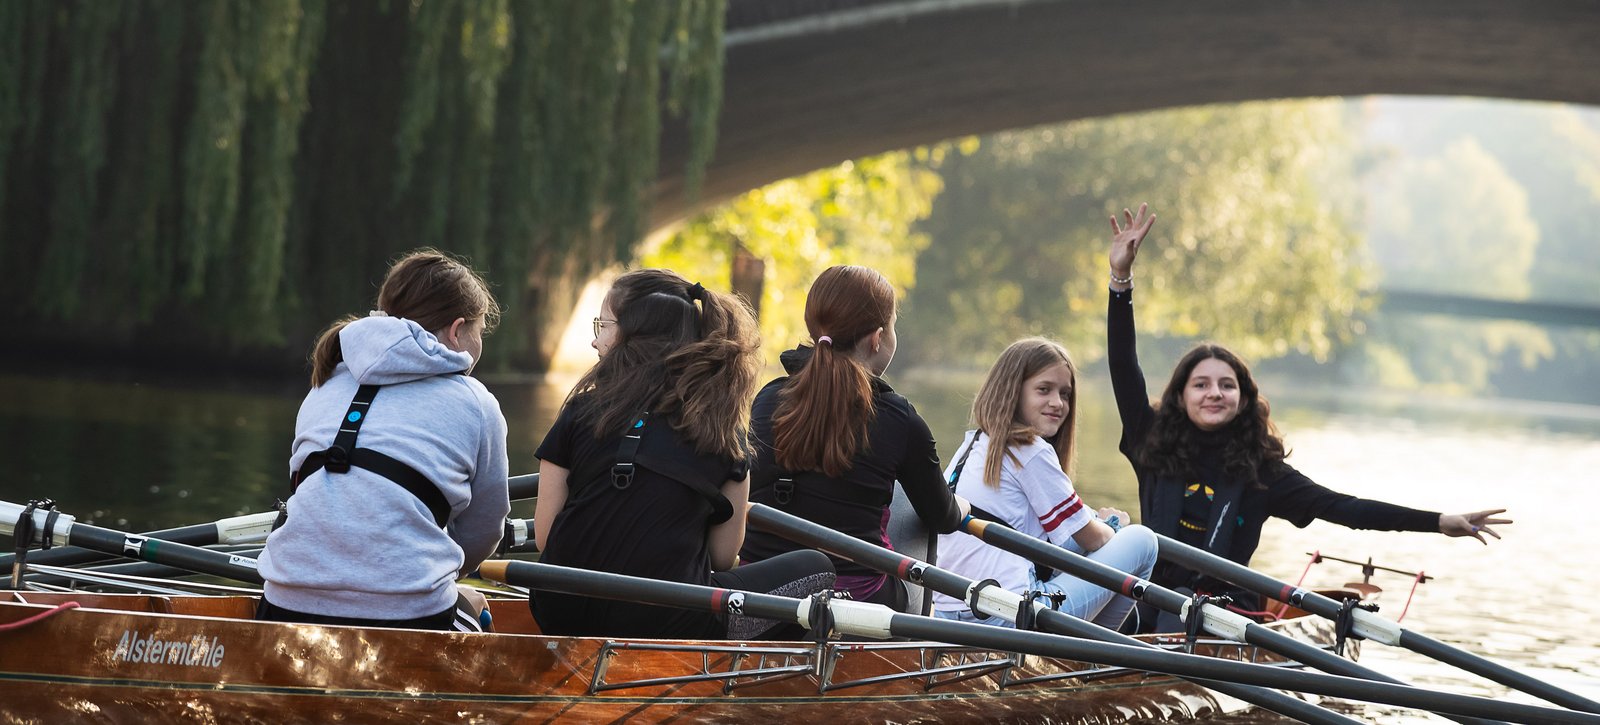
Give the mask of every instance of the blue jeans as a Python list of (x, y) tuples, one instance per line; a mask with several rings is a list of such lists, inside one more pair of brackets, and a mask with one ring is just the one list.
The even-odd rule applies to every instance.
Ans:
[[(1134, 600), (1062, 572), (1057, 572), (1050, 580), (1043, 581), (1033, 574), (1030, 587), (1032, 591), (1064, 595), (1060, 611), (1114, 630), (1120, 625), (1134, 605)], [(1158, 544), (1154, 532), (1140, 525), (1131, 525), (1119, 530), (1109, 542), (1096, 551), (1085, 554), (1075, 541), (1069, 539), (1062, 548), (1143, 579), (1149, 579), (1156, 559)], [(968, 608), (954, 611), (936, 610), (935, 616), (956, 621), (975, 622), (1013, 628), (1015, 623), (996, 617), (979, 620)]]

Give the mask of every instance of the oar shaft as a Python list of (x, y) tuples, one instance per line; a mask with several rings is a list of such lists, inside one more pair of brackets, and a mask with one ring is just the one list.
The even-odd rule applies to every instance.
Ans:
[[(275, 511), (223, 519), (215, 522), (191, 525), (140, 534), (145, 537), (195, 546), (208, 546), (221, 543), (258, 543), (264, 541), (276, 516)], [(26, 559), (28, 563), (52, 566), (72, 566), (103, 561), (111, 557), (102, 552), (71, 545), (55, 547), (47, 550), (29, 552)], [(15, 554), (0, 555), (0, 568), (9, 569), (16, 559)]]
[(964, 524), (967, 532), (994, 546), (1101, 586), (1147, 602), (1163, 610), (1189, 618), (1200, 616), (1205, 629), (1213, 634), (1259, 646), (1329, 673), (1396, 684), (1404, 684), (1399, 680), (1252, 622), (1240, 615), (1209, 605), (1196, 611), (1187, 597), (1050, 543), (997, 524), (969, 517)]
[[(1592, 713), (1600, 713), (1600, 703), (1555, 686), (1466, 651), (1401, 627), (1370, 612), (1355, 610), (1355, 634), (1390, 645), (1402, 647), (1468, 671), (1495, 682), (1563, 706)], [(1339, 615), (1341, 604), (1324, 595), (1287, 584), (1226, 559), (1167, 537), (1160, 536), (1160, 557), (1182, 566), (1232, 583), (1261, 595), (1280, 600), (1323, 617), (1333, 619)]]
[(510, 500), (514, 501), (537, 498), (538, 492), (539, 473), (512, 476), (508, 480), (508, 491)]
[[(833, 622), (841, 633), (878, 638), (903, 637), (1039, 655), (1183, 676), (1233, 681), (1418, 709), (1527, 722), (1574, 723), (1600, 725), (1600, 716), (1425, 690), (1405, 686), (1101, 642), (897, 613), (880, 605), (844, 600), (826, 600)], [(526, 562), (497, 560), (483, 563), (481, 570), (486, 577), (517, 585), (579, 595), (794, 622), (810, 629), (813, 623), (812, 601), (771, 595), (736, 591)]]
[[(259, 585), (263, 583), (253, 558), (211, 551), (206, 549), (78, 523), (70, 515), (59, 515), (46, 531), (47, 511), (34, 511), (34, 538), (40, 542), (47, 535), (75, 546), (134, 559), (172, 566), (199, 573), (215, 575)], [(0, 534), (14, 535), (15, 525), (24, 508), (8, 502), (0, 502)]]
[[(148, 562), (133, 562), (113, 557), (101, 566), (72, 568), (48, 567), (49, 571), (35, 571), (24, 576), (27, 582), (57, 586), (69, 586), (75, 582), (95, 582), (87, 576), (80, 578), (78, 573), (91, 576), (105, 574), (152, 579), (157, 578), (174, 578), (192, 576), (195, 572), (173, 566)], [(212, 551), (257, 559), (262, 548), (258, 545), (237, 545), (229, 547), (220, 547)], [(109, 563), (115, 560), (122, 563)]]
[[(979, 582), (761, 504), (755, 504), (749, 510), (749, 524), (786, 538), (921, 585), (957, 599), (966, 599)], [(1186, 678), (1200, 685), (1277, 713), (1314, 725), (1353, 725), (1357, 721), (1280, 692), (1249, 685), (1198, 678)], [(1035, 604), (1035, 613), (1040, 629), (1056, 633), (1149, 648), (1154, 645)], [(1016, 612), (1005, 618), (1013, 622)]]

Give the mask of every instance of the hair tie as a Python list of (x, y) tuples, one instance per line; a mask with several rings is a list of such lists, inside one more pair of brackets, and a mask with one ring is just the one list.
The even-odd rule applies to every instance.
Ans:
[(833, 341), (831, 337), (827, 335), (823, 335), (816, 338), (816, 343), (819, 344), (826, 343), (832, 346)]
[(388, 317), (388, 314), (382, 310), (370, 310), (368, 317)]
[(688, 289), (687, 294), (691, 301), (696, 300), (704, 301), (706, 292), (705, 288), (700, 283), (696, 283)]

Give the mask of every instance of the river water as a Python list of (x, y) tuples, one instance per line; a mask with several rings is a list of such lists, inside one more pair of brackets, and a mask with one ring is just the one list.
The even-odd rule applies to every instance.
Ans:
[[(1317, 481), (1348, 493), (1449, 513), (1505, 507), (1516, 521), (1491, 545), (1434, 535), (1353, 531), (1319, 521), (1304, 529), (1270, 521), (1252, 566), (1281, 580), (1299, 581), (1312, 552), (1429, 574), (1406, 610), (1405, 626), (1600, 700), (1600, 600), (1589, 577), (1600, 530), (1600, 409), (1494, 401), (1423, 401), (1278, 392), (1273, 411), (1293, 450), (1290, 462)], [(0, 374), (0, 437), (9, 453), (0, 499), (15, 502), (50, 497), (81, 520), (123, 530), (151, 530), (265, 510), (286, 485), (286, 461), (301, 384), (209, 383), (204, 385)], [(1138, 511), (1133, 476), (1116, 448), (1118, 429), (1109, 389), (1091, 378), (1082, 382), (1077, 486), (1089, 504)], [(489, 381), (510, 422), (512, 473), (536, 471), (535, 451), (571, 381)], [(941, 441), (946, 460), (959, 440), (977, 378), (913, 373), (892, 380), (920, 409)], [(1404, 651), (1369, 645), (1362, 652), (1366, 665), (1416, 684), (1531, 703), (1536, 700)], [(1394, 618), (1405, 608), (1411, 577), (1379, 573), (1384, 615)], [(1391, 723), (1439, 721), (1425, 714), (1374, 706), (1350, 706), (1362, 720)], [(1325, 561), (1305, 574), (1308, 586), (1360, 580), (1358, 568)], [(1271, 716), (1248, 716), (1230, 722), (1275, 722)], [(1293, 387), (1267, 380), (1263, 388), (1279, 392)], [(531, 516), (530, 504), (519, 504), (514, 515)]]

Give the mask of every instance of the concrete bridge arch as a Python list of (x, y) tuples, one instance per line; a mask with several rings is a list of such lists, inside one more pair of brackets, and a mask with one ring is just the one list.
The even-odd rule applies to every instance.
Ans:
[(651, 227), (661, 229), (704, 206), (769, 183), (847, 159), (969, 135), (1105, 115), (1187, 105), (1275, 98), (1380, 94), (1459, 95), (1600, 104), (1600, 3), (1593, 0), (1017, 0), (730, 0), (726, 39), (725, 93), (717, 149), (697, 200), (686, 199), (683, 187), (687, 144), (681, 128), (668, 128), (663, 136)]

